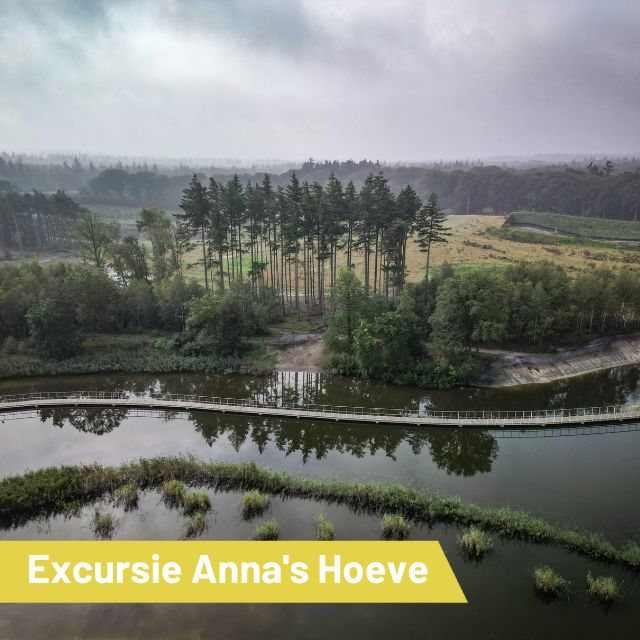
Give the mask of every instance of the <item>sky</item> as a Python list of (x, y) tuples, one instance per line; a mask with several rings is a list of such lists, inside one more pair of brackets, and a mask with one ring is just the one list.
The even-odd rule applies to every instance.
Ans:
[(633, 154), (640, 152), (640, 0), (215, 0), (0, 0), (0, 148), (6, 151), (103, 153), (144, 157), (207, 157), (247, 159), (366, 158), (390, 162), (554, 153)]

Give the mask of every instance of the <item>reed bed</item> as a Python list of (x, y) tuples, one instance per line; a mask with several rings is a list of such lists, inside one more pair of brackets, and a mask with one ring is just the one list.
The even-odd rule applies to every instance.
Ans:
[(505, 538), (559, 546), (599, 560), (613, 561), (635, 568), (639, 568), (640, 552), (637, 543), (619, 548), (598, 534), (564, 528), (523, 511), (506, 508), (486, 508), (464, 502), (460, 498), (397, 485), (319, 480), (296, 477), (284, 472), (273, 471), (253, 463), (216, 463), (201, 461), (191, 457), (157, 457), (128, 463), (118, 466), (84, 465), (47, 468), (0, 480), (0, 526), (7, 528), (25, 523), (32, 519), (70, 511), (112, 492), (129, 483), (135, 484), (141, 489), (165, 489), (168, 481), (178, 481), (190, 486), (207, 487), (217, 490), (259, 491), (267, 494), (311, 499), (347, 505), (357, 511), (378, 515), (386, 513), (399, 514), (410, 521), (429, 524), (442, 523), (458, 526), (475, 526)]

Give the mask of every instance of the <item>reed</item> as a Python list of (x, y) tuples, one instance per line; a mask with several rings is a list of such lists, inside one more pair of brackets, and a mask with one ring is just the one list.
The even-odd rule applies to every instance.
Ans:
[(245, 519), (249, 519), (257, 515), (261, 515), (269, 507), (270, 498), (268, 495), (256, 490), (252, 490), (244, 494), (242, 498), (242, 514)]
[(542, 595), (551, 598), (555, 598), (567, 593), (570, 587), (570, 582), (558, 574), (550, 567), (546, 565), (542, 565), (534, 568), (533, 573), (534, 586), (536, 591)]
[(117, 488), (114, 494), (114, 499), (117, 505), (122, 506), (126, 512), (134, 510), (138, 507), (139, 497), (139, 490), (137, 485), (130, 483)]
[(597, 559), (616, 562), (638, 569), (638, 544), (619, 548), (598, 534), (564, 528), (523, 511), (506, 508), (487, 508), (464, 502), (460, 498), (398, 485), (333, 481), (295, 477), (287, 473), (269, 470), (254, 463), (216, 463), (200, 461), (190, 457), (157, 457), (128, 463), (117, 467), (90, 465), (51, 467), (0, 480), (0, 528), (18, 526), (34, 519), (71, 511), (105, 496), (124, 484), (133, 483), (141, 489), (154, 489), (178, 486), (208, 487), (217, 490), (249, 491), (256, 490), (266, 494), (317, 500), (346, 505), (358, 511), (374, 515), (399, 514), (409, 521), (428, 524), (443, 523), (464, 527), (474, 526), (505, 538), (558, 546)]
[(270, 520), (264, 521), (258, 524), (254, 532), (254, 539), (262, 541), (274, 541), (279, 539), (279, 525), (275, 519)]
[(317, 540), (322, 541), (330, 541), (334, 539), (335, 535), (334, 524), (327, 520), (324, 514), (320, 512), (314, 519), (314, 526)]
[(616, 580), (610, 576), (600, 576), (594, 577), (590, 571), (587, 575), (587, 594), (594, 599), (606, 604), (610, 604), (620, 599), (621, 595), (620, 589)]
[(100, 511), (99, 509), (95, 509), (93, 519), (93, 526), (94, 534), (99, 538), (106, 539), (111, 538), (115, 529), (115, 520), (110, 513)]
[(471, 526), (468, 530), (464, 531), (462, 535), (458, 539), (458, 545), (465, 555), (473, 559), (480, 559), (487, 555), (492, 549), (492, 544), (490, 539), (485, 532), (475, 526)]

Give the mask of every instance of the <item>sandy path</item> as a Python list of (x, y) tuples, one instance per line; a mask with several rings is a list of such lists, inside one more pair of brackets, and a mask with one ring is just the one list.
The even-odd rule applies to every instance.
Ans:
[(276, 356), (278, 361), (275, 367), (276, 371), (292, 371), (315, 372), (322, 372), (325, 355), (325, 349), (321, 334), (309, 334), (308, 338), (305, 342), (281, 348), (271, 348), (269, 352)]

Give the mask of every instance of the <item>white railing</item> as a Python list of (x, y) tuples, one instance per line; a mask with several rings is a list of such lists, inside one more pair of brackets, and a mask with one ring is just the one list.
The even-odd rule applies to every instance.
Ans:
[(98, 403), (102, 402), (126, 405), (145, 406), (159, 405), (180, 408), (211, 408), (243, 410), (254, 413), (264, 410), (282, 415), (302, 416), (306, 414), (313, 417), (324, 414), (356, 419), (360, 417), (403, 418), (427, 423), (432, 422), (448, 423), (515, 424), (573, 423), (640, 418), (640, 405), (612, 405), (593, 407), (515, 411), (493, 411), (487, 410), (465, 411), (446, 411), (397, 409), (308, 403), (310, 404), (283, 403), (225, 397), (162, 393), (148, 393), (138, 395), (123, 391), (75, 391), (71, 392), (40, 392), (0, 396), (0, 407), (10, 408), (20, 405), (34, 406), (49, 401), (72, 404), (84, 401)]

